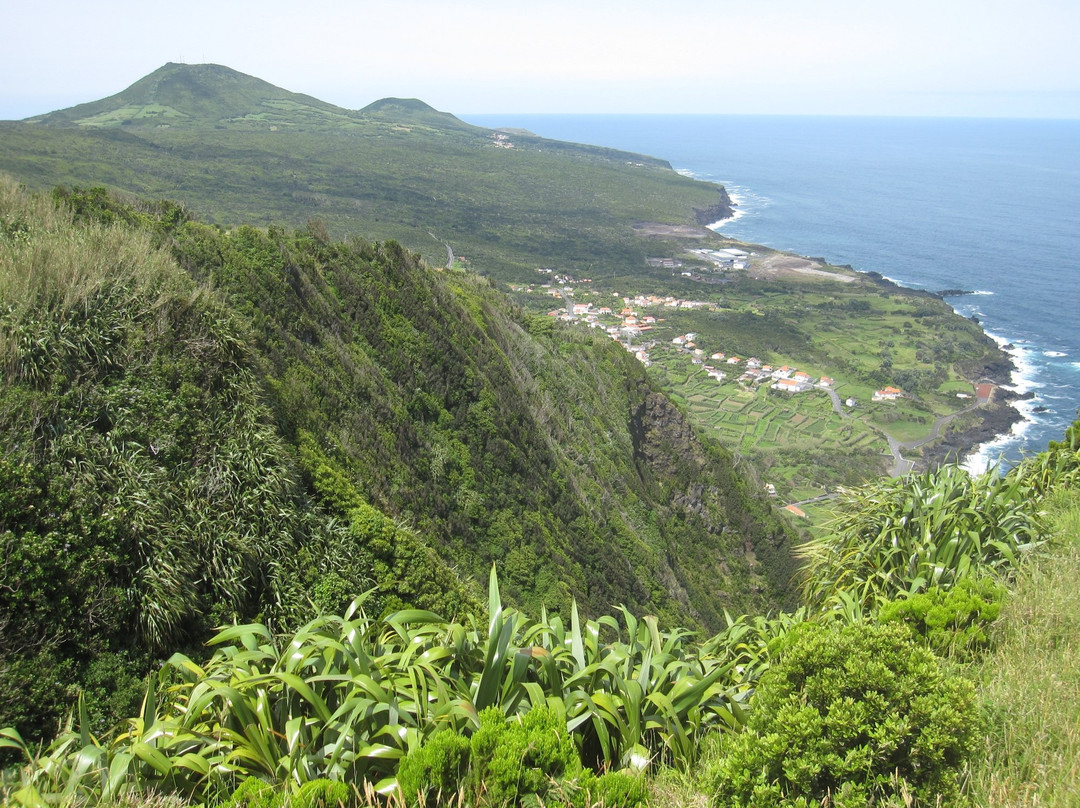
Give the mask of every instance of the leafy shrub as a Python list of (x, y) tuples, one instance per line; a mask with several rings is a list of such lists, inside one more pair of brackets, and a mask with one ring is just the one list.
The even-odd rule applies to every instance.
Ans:
[(304, 783), (288, 801), (288, 808), (337, 808), (348, 805), (352, 802), (350, 788), (343, 782), (320, 778)]
[(524, 794), (534, 794), (541, 798), (545, 795), (552, 780), (577, 773), (580, 769), (580, 762), (563, 720), (551, 707), (534, 708), (519, 719), (506, 720), (498, 708), (490, 707), (481, 712), (480, 728), (472, 737), (470, 746), (471, 766), (469, 785), (472, 791), (494, 805), (514, 804)]
[(397, 776), (398, 785), (407, 803), (426, 806), (430, 808), (447, 801), (460, 790), (467, 774), (470, 748), (469, 739), (452, 730), (444, 730), (434, 734), (426, 743), (402, 759)]
[(593, 808), (593, 806), (604, 806), (604, 808), (633, 808), (644, 803), (649, 795), (645, 777), (621, 771), (606, 772), (597, 776), (590, 770), (584, 770), (577, 783), (577, 791), (568, 801), (576, 808)]
[(803, 559), (804, 596), (807, 604), (817, 608), (842, 591), (866, 607), (935, 586), (947, 587), (973, 573), (986, 574), (987, 570), (1009, 573), (1026, 553), (1039, 546), (1045, 538), (1044, 517), (1032, 504), (1029, 487), (1017, 475), (1002, 476), (995, 470), (974, 477), (958, 466), (943, 466), (937, 470), (895, 479), (879, 480), (846, 493), (828, 533), (804, 543), (796, 553)]
[(914, 643), (905, 627), (894, 624), (866, 624), (837, 627), (808, 623), (792, 632), (777, 661), (763, 676), (753, 701), (746, 731), (722, 742), (723, 754), (712, 773), (716, 808), (872, 805), (907, 795), (918, 805), (946, 804), (958, 795), (958, 775), (974, 746), (979, 718), (972, 684), (961, 678), (946, 678), (932, 652)]
[(407, 804), (432, 808), (457, 796), (465, 803), (498, 806), (518, 805), (535, 799), (545, 803), (560, 802), (584, 808), (598, 804), (618, 808), (631, 808), (645, 800), (644, 779), (621, 773), (608, 773), (598, 776), (589, 770), (583, 770), (561, 714), (551, 707), (542, 706), (508, 720), (496, 706), (480, 711), (480, 728), (468, 739), (452, 731), (440, 731), (403, 759), (398, 772), (398, 785)]
[(352, 804), (350, 788), (344, 783), (321, 778), (306, 782), (291, 797), (283, 787), (273, 785), (257, 777), (249, 777), (243, 780), (227, 801), (220, 804), (219, 808), (336, 808)]
[(219, 808), (281, 808), (284, 798), (284, 791), (257, 777), (249, 777), (244, 779), (229, 798), (220, 804)]
[(987, 627), (999, 617), (1006, 587), (990, 578), (971, 578), (959, 581), (957, 585), (949, 589), (934, 587), (910, 597), (884, 603), (877, 614), (878, 621), (883, 623), (900, 622), (906, 625), (936, 653), (943, 656), (951, 655), (968, 656), (989, 646)]

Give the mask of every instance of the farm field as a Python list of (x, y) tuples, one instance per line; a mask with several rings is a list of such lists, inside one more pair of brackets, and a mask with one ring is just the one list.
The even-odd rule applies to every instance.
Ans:
[[(680, 402), (702, 427), (753, 465), (763, 486), (772, 485), (780, 502), (800, 502), (827, 494), (839, 486), (856, 485), (899, 468), (888, 443), (918, 444), (934, 436), (935, 422), (975, 404), (973, 381), (1002, 374), (1000, 351), (975, 323), (959, 317), (938, 296), (902, 288), (880, 278), (803, 260), (804, 273), (776, 273), (775, 266), (800, 267), (799, 260), (749, 245), (740, 246), (753, 251), (746, 271), (707, 272), (699, 267), (671, 276), (673, 290), (662, 296), (640, 289), (651, 283), (642, 277), (637, 288), (608, 290), (613, 284), (582, 284), (568, 278), (518, 289), (520, 299), (536, 306), (538, 292), (547, 298), (541, 305), (566, 307), (547, 313), (603, 329), (648, 364), (659, 383)], [(772, 388), (780, 377), (798, 375), (806, 388), (797, 393)], [(875, 400), (875, 393), (888, 387), (900, 392), (891, 400)], [(919, 450), (907, 448), (903, 458), (919, 461)], [(689, 267), (695, 255), (687, 253), (675, 259)]]

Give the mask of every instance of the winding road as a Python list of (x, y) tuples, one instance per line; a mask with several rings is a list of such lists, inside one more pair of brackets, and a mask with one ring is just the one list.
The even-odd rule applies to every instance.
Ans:
[[(977, 409), (985, 402), (981, 399), (976, 399), (975, 402), (953, 413), (938, 417), (935, 421), (931, 431), (926, 437), (911, 441), (900, 442), (891, 436), (883, 429), (879, 430), (886, 439), (893, 458), (893, 464), (889, 472), (891, 477), (898, 477), (911, 472), (914, 467), (914, 461), (908, 460), (903, 457), (901, 451), (915, 449), (939, 437), (944, 426), (957, 417)], [(839, 395), (831, 388), (817, 387), (828, 393), (831, 400), (834, 411), (844, 418), (849, 418), (850, 414), (844, 410)]]

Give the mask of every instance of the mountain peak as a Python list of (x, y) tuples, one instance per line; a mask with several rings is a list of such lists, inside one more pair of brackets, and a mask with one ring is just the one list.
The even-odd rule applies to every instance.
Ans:
[(211, 63), (191, 64), (169, 62), (113, 96), (28, 119), (45, 125), (135, 129), (202, 128), (227, 129), (331, 129), (356, 127), (366, 118), (381, 122), (427, 125), (435, 128), (480, 130), (415, 98), (386, 98), (373, 102), (358, 112), (333, 105), (310, 96), (289, 91), (226, 66)]
[(391, 97), (387, 97), (373, 102), (360, 110), (364, 113), (406, 112), (414, 114), (419, 113), (439, 113), (436, 109), (418, 99), (412, 98), (407, 99)]
[(33, 118), (32, 121), (47, 124), (92, 127), (158, 128), (214, 126), (218, 128), (306, 124), (311, 125), (333, 125), (356, 114), (309, 96), (291, 92), (223, 65), (211, 64), (185, 64), (169, 62), (113, 96)]
[(445, 129), (466, 129), (479, 132), (479, 128), (466, 123), (450, 113), (440, 111), (419, 99), (387, 97), (371, 103), (360, 110), (360, 114), (370, 118), (390, 119), (401, 123), (422, 124)]

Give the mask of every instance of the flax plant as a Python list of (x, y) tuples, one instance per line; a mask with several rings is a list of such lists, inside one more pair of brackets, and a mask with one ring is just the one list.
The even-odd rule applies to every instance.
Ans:
[(821, 537), (809, 540), (798, 549), (803, 566), (804, 599), (808, 606), (819, 609), (843, 599), (864, 608), (934, 586), (948, 586), (960, 578), (974, 574), (1005, 573), (1045, 540), (1044, 516), (1030, 499), (1030, 488), (1019, 475), (1002, 476), (995, 470), (974, 477), (958, 466), (944, 466), (939, 469), (892, 480), (877, 481), (845, 493), (836, 516)]
[(294, 791), (317, 777), (371, 785), (382, 795), (394, 792), (397, 762), (442, 728), (470, 734), (479, 727), (479, 712), (491, 706), (510, 716), (544, 705), (562, 716), (581, 750), (599, 749), (599, 762), (617, 768), (660, 760), (688, 768), (707, 732), (738, 729), (744, 719), (743, 705), (764, 656), (766, 627), (732, 619), (726, 631), (702, 644), (684, 630), (663, 630), (653, 616), (637, 617), (622, 609), (622, 625), (612, 616), (586, 621), (573, 608), (568, 626), (558, 615), (534, 620), (502, 605), (493, 568), (489, 586), (489, 612), (486, 631), (474, 620), (451, 624), (432, 612), (405, 609), (378, 620), (366, 614), (362, 597), (342, 616), (321, 616), (283, 640), (259, 623), (223, 628), (211, 642), (215, 652), (204, 665), (176, 654), (149, 686), (142, 713), (99, 740), (80, 728), (68, 728), (44, 754), (35, 758), (11, 729), (0, 738), (0, 745), (20, 749), (28, 759), (21, 793), (28, 799), (69, 804), (77, 798), (111, 799), (125, 790), (173, 790), (200, 800), (223, 798), (242, 778), (253, 775)]

